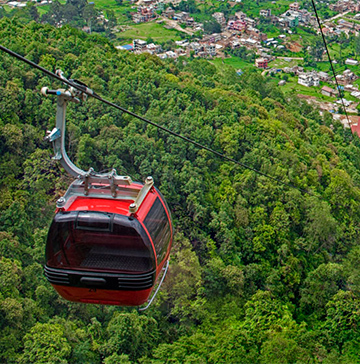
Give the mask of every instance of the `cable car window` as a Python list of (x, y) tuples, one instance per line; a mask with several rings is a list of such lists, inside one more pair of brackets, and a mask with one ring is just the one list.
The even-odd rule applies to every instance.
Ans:
[(79, 212), (76, 221), (76, 228), (86, 230), (107, 231), (111, 231), (111, 214), (95, 212)]
[[(150, 242), (144, 230), (136, 219), (131, 222), (128, 218), (113, 214), (93, 212), (80, 213), (74, 212), (64, 215), (58, 213), (50, 228), (46, 255), (48, 267), (88, 270), (135, 272), (147, 272), (155, 268), (155, 262)], [(63, 218), (67, 215), (65, 222)]]
[(144, 221), (144, 223), (149, 232), (152, 239), (154, 243), (158, 261), (158, 264), (163, 260), (166, 254), (167, 250), (171, 237), (171, 231), (169, 221), (164, 208), (159, 198), (157, 198), (154, 203)]

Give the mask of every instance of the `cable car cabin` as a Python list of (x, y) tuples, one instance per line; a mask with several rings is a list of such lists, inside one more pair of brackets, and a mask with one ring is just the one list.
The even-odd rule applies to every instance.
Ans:
[[(132, 182), (130, 186), (122, 186), (116, 197), (109, 196), (111, 189), (100, 184), (92, 187), (87, 196), (79, 192), (79, 188), (83, 188), (84, 182), (75, 181), (70, 187), (65, 196), (58, 201), (56, 214), (50, 227), (47, 240), (45, 274), (48, 280), (62, 297), (71, 301), (78, 302), (125, 306), (139, 306), (146, 302), (164, 265), (168, 261), (173, 235), (169, 209), (160, 192), (154, 187)], [(134, 202), (138, 201), (138, 207), (135, 213)], [(140, 201), (135, 198), (141, 194)]]

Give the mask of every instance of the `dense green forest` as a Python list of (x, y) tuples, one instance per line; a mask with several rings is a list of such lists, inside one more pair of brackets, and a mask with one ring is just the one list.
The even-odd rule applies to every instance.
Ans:
[(0, 22), (0, 43), (52, 71), (61, 68), (67, 76), (79, 79), (105, 98), (275, 178), (279, 182), (224, 160), (92, 99), (68, 108), (68, 154), (83, 169), (94, 167), (97, 171), (116, 168), (119, 174), (129, 175), (136, 181), (151, 175), (168, 201), (174, 220), (175, 238), (168, 275), (156, 300), (149, 310), (142, 313), (133, 308), (76, 304), (62, 300), (43, 276), (45, 239), (58, 197), (62, 196), (71, 180), (52, 158), (52, 147), (44, 138), (46, 131), (54, 127), (56, 99), (40, 96), (41, 87), (59, 88), (61, 84), (4, 53), (0, 53), (0, 267), (0, 363), (7, 363), (286, 363), (360, 363), (360, 249), (359, 242), (360, 200), (360, 140), (332, 121), (331, 115), (320, 116), (319, 112), (293, 95), (285, 95), (272, 83), (255, 72), (239, 76), (224, 64), (221, 69), (204, 60), (162, 61), (155, 56), (118, 52), (107, 39), (65, 26), (59, 29), (33, 22), (23, 25), (14, 19), (2, 18)]

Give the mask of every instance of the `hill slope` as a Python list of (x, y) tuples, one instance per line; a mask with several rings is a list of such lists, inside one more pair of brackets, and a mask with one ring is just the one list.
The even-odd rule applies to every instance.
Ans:
[(42, 268), (46, 235), (57, 198), (63, 194), (70, 180), (51, 158), (51, 147), (43, 139), (46, 130), (54, 127), (55, 99), (41, 97), (40, 87), (61, 87), (57, 82), (4, 54), (0, 53), (0, 190), (0, 255), (0, 362), (124, 363), (133, 362), (152, 363), (231, 363), (357, 362), (359, 346), (359, 261), (360, 143), (327, 117), (321, 118), (318, 112), (294, 96), (285, 98), (279, 90), (255, 72), (239, 77), (228, 67), (218, 68), (204, 60), (159, 61), (158, 57), (117, 52), (107, 40), (66, 27), (59, 29), (33, 23), (25, 26), (3, 18), (0, 25), (2, 44), (52, 71), (61, 67), (65, 74), (84, 82), (107, 99), (216, 150), (278, 180), (271, 179), (243, 167), (230, 163), (93, 100), (68, 107), (68, 152), (80, 167), (101, 170), (113, 168), (140, 181), (150, 174), (167, 199), (173, 214), (176, 236), (170, 271), (159, 297), (149, 311), (140, 315), (134, 309), (73, 304), (61, 300), (43, 277)]

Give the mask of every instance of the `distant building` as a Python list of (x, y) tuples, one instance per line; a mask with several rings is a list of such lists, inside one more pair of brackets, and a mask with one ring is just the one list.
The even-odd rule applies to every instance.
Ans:
[(175, 41), (175, 44), (181, 47), (185, 47), (189, 45), (189, 42), (186, 38), (185, 40)]
[(270, 17), (271, 15), (271, 9), (262, 9), (261, 11), (260, 9), (260, 14), (258, 15), (265, 17)]
[(299, 21), (305, 24), (311, 23), (310, 22), (312, 17), (309, 11), (302, 9), (303, 10), (299, 10), (298, 13)]
[(134, 39), (133, 42), (133, 50), (136, 51), (142, 51), (146, 48), (147, 42), (143, 40), (139, 39)]
[(187, 27), (191, 27), (193, 26), (195, 22), (193, 17), (189, 17), (186, 19), (186, 23), (185, 23)]
[(300, 7), (299, 3), (295, 2), (289, 5), (289, 10), (294, 11), (299, 11)]
[(17, 1), (11, 1), (6, 4), (10, 7), (18, 7), (21, 3)]
[(266, 69), (268, 66), (268, 60), (264, 58), (259, 58), (255, 60), (255, 65), (257, 68), (261, 68)]
[(298, 79), (298, 84), (308, 87), (317, 86), (319, 86), (320, 80), (316, 72), (312, 72), (308, 73), (305, 73), (299, 74)]
[(244, 20), (248, 17), (247, 16), (245, 13), (241, 12), (237, 12), (235, 13), (235, 17), (237, 20), (241, 20), (246, 21)]
[(220, 24), (221, 28), (224, 28), (226, 25), (226, 20), (224, 15), (225, 14), (221, 12), (217, 12), (213, 14), (212, 17)]
[(173, 58), (173, 59), (177, 58), (177, 54), (173, 51), (169, 51), (165, 52), (165, 53), (168, 59), (169, 58)]
[(138, 24), (139, 23), (146, 22), (155, 17), (154, 9), (152, 8), (140, 6), (137, 13), (133, 14), (132, 19), (134, 22)]
[(333, 89), (327, 86), (324, 86), (321, 90), (321, 92), (323, 95), (333, 97), (337, 95), (337, 94), (336, 90)]
[(304, 72), (304, 71), (303, 67), (299, 66), (296, 66), (292, 67), (287, 67), (283, 68), (283, 72), (286, 73), (295, 73), (293, 74), (297, 75)]
[(356, 60), (350, 59), (346, 59), (345, 62), (346, 65), (350, 65), (355, 66), (359, 64), (360, 63)]
[(356, 133), (360, 138), (360, 123), (359, 121), (356, 123), (351, 124), (351, 129), (352, 133)]
[(291, 27), (295, 27), (298, 26), (299, 23), (300, 13), (297, 11), (288, 10), (283, 14), (279, 20), (279, 22), (283, 24), (285, 26)]
[(328, 73), (321, 71), (317, 73), (319, 74), (318, 75), (320, 79), (320, 80), (326, 82), (330, 80), (330, 77)]
[(200, 42), (203, 43), (215, 43), (221, 40), (222, 38), (221, 33), (212, 33), (214, 34), (204, 36)]
[(170, 7), (168, 7), (164, 12), (164, 16), (165, 16), (171, 19), (174, 17), (175, 13), (174, 9), (173, 9)]
[(180, 13), (175, 13), (173, 17), (173, 19), (179, 21), (179, 23), (184, 23), (185, 25), (189, 17), (189, 13), (185, 12), (178, 12)]
[(229, 21), (228, 24), (228, 29), (232, 30), (241, 31), (245, 31), (247, 26), (245, 21), (240, 20), (237, 20), (233, 21)]
[(267, 39), (267, 34), (265, 33), (260, 32), (258, 29), (251, 26), (249, 26), (246, 30), (246, 34), (247, 34), (252, 38), (253, 38), (258, 41), (266, 41)]
[(287, 23), (288, 21), (288, 26), (291, 27), (296, 27), (299, 23), (299, 18), (296, 16), (290, 16), (286, 18)]
[(247, 47), (247, 48), (251, 47), (249, 48), (255, 48), (259, 43), (259, 42), (251, 38), (240, 38), (240, 42), (242, 45)]
[(351, 96), (358, 98), (360, 98), (360, 92), (358, 91), (353, 91), (352, 93), (351, 91)]
[(349, 10), (353, 12), (359, 12), (360, 10), (360, 4), (356, 1), (357, 2), (345, 0), (340, 0), (335, 4), (331, 4), (329, 5), (329, 9), (337, 12), (344, 12)]
[(191, 43), (190, 42), (190, 47), (194, 52), (196, 56), (204, 58), (210, 58), (216, 55), (216, 48), (215, 44), (202, 42), (202, 44), (195, 42)]
[(341, 85), (347, 85), (352, 84), (355, 80), (359, 78), (355, 73), (348, 69), (341, 74), (342, 75), (337, 75), (336, 78), (337, 82)]
[(85, 26), (82, 28), (82, 32), (83, 30), (86, 34), (87, 33), (91, 34), (91, 28), (89, 26)]
[(156, 12), (157, 11), (163, 12), (165, 10), (165, 6), (163, 2), (158, 2), (154, 4)]
[(157, 54), (162, 52), (162, 48), (161, 45), (156, 45), (153, 43), (149, 44), (147, 44), (146, 47), (145, 51), (151, 54)]

